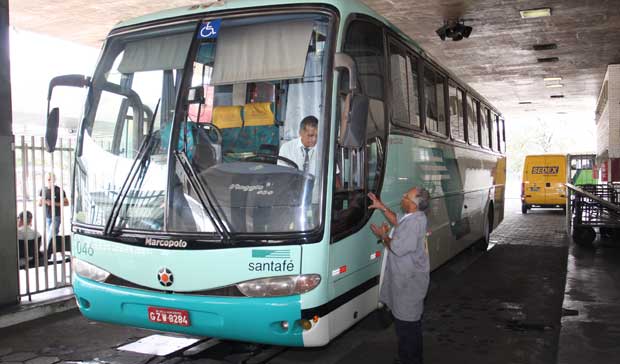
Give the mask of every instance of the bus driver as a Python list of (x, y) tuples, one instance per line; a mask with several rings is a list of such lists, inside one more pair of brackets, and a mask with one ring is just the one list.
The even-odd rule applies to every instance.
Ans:
[[(301, 121), (299, 131), (299, 137), (291, 140), (283, 144), (280, 149), (279, 155), (288, 159), (296, 163), (299, 169), (305, 173), (316, 174), (316, 149), (318, 130), (318, 119), (313, 116), (307, 116)], [(283, 161), (278, 161), (278, 164), (283, 166), (290, 165)]]

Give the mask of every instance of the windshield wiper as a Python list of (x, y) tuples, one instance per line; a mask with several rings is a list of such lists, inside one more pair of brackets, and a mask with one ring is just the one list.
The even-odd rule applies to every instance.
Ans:
[(228, 241), (230, 238), (230, 231), (220, 216), (217, 212), (215, 207), (203, 185), (200, 181), (195, 170), (191, 164), (185, 149), (174, 152), (177, 160), (183, 169), (193, 189), (197, 192), (199, 200), (207, 212), (219, 234), (222, 236), (223, 240)]
[(134, 184), (136, 180), (140, 186), (143, 182), (150, 163), (151, 150), (153, 146), (153, 139), (154, 123), (159, 107), (161, 99), (159, 99), (152, 116), (147, 127), (147, 133), (140, 146), (136, 157), (133, 162), (129, 172), (128, 178), (124, 182), (111, 209), (111, 211), (103, 231), (104, 235), (112, 235), (115, 225), (126, 197)]

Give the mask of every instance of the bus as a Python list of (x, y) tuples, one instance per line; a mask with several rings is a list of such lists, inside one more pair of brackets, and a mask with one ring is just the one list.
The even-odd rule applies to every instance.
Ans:
[[(47, 148), (53, 151), (58, 130), (60, 108), (49, 101), (56, 86), (86, 87), (86, 100), (75, 153), (72, 224), (72, 284), (79, 309), (88, 319), (144, 328), (249, 342), (302, 347), (323, 346), (377, 308), (383, 250), (368, 225), (384, 221), (381, 213), (368, 209), (371, 191), (397, 212), (402, 194), (413, 186), (428, 188), (431, 195), (427, 238), (432, 270), (470, 246), (486, 249), (491, 232), (503, 219), (506, 168), (504, 118), (496, 108), (425, 53), (415, 42), (367, 7), (354, 1), (232, 0), (184, 7), (120, 22), (107, 36), (93, 76), (61, 75), (49, 82)], [(313, 168), (305, 171), (279, 153), (281, 145), (299, 136), (300, 121), (309, 116), (318, 119)]]

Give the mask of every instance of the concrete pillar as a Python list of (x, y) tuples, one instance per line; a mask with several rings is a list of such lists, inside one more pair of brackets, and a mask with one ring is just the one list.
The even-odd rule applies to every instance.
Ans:
[(0, 208), (0, 275), (1, 279), (0, 290), (0, 306), (6, 306), (18, 303), (19, 290), (18, 281), (16, 230), (16, 204), (15, 173), (14, 137), (12, 131), (12, 117), (9, 48), (9, 7), (8, 0), (0, 0), (0, 172), (0, 201), (2, 201), (2, 208)]

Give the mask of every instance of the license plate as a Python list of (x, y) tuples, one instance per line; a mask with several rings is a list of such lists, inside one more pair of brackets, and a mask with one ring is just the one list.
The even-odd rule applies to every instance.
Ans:
[(190, 326), (189, 312), (185, 310), (172, 309), (164, 308), (152, 307), (148, 307), (148, 317), (150, 321), (160, 323), (172, 325), (185, 326)]
[(530, 191), (535, 192), (537, 192), (541, 189), (538, 187), (532, 187), (531, 186)]

